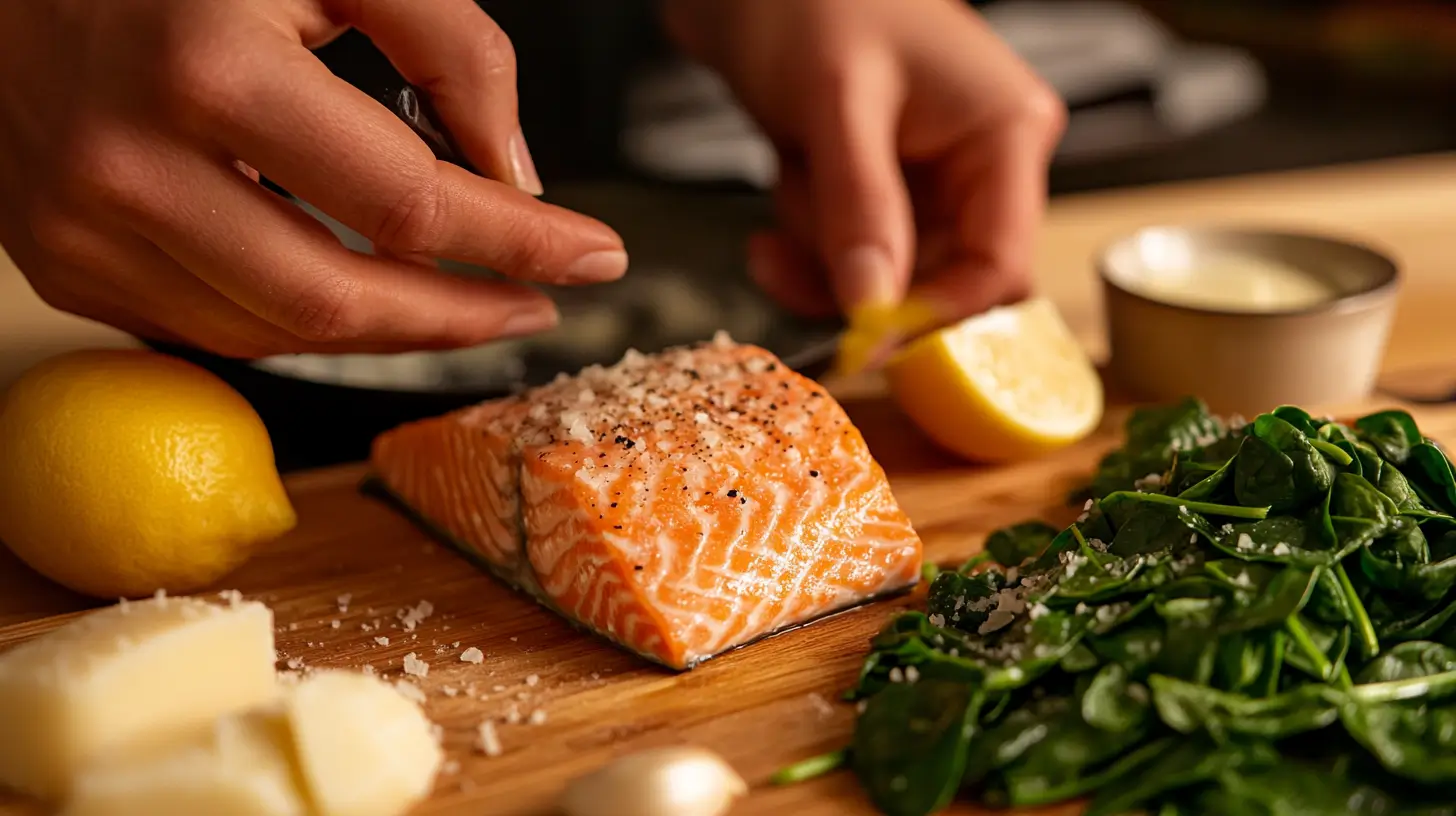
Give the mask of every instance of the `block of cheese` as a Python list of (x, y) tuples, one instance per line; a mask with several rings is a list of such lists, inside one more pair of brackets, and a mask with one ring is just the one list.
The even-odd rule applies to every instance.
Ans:
[(161, 751), (131, 752), (98, 760), (77, 774), (61, 816), (307, 816), (310, 812), (293, 764), (291, 736), (280, 713), (262, 710), (220, 718), (214, 725)]
[(381, 680), (369, 675), (323, 670), (299, 682), (284, 697), (301, 776), (320, 816), (398, 816), (428, 796), (444, 756), (430, 723), (418, 705)]
[(52, 800), (63, 794), (74, 772), (92, 759), (159, 745), (212, 724), (220, 715), (265, 704), (276, 697), (273, 615), (265, 605), (250, 602), (216, 605), (195, 599), (160, 597), (143, 602), (125, 603), (97, 611), (0, 655), (0, 784)]

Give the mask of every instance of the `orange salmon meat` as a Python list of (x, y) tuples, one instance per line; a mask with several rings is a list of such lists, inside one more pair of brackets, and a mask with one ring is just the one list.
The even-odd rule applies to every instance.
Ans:
[(594, 366), (514, 396), (398, 427), (376, 438), (370, 458), (374, 475), (386, 492), (472, 560), (574, 623), (655, 662), (681, 671), (738, 646), (915, 585), (922, 566), (922, 543), (893, 495), (887, 478), (841, 406), (815, 382), (792, 371), (765, 349), (733, 342), (722, 334), (710, 342), (647, 355), (631, 351), (613, 367)]

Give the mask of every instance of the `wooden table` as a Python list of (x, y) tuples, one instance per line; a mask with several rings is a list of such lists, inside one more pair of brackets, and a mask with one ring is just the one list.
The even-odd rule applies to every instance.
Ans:
[[(280, 651), (308, 666), (358, 667), (367, 663), (396, 678), (402, 657), (413, 650), (430, 663), (427, 712), (446, 729), (446, 744), (459, 768), (441, 777), (435, 798), (419, 811), (428, 814), (547, 813), (564, 780), (620, 752), (682, 741), (706, 745), (724, 754), (756, 787), (735, 813), (849, 814), (869, 812), (852, 779), (842, 773), (795, 788), (764, 788), (766, 777), (782, 763), (844, 744), (854, 713), (834, 697), (853, 680), (869, 638), (898, 607), (919, 602), (915, 597), (857, 610), (715, 660), (690, 673), (673, 676), (579, 634), (447, 553), (382, 505), (361, 498), (355, 489), (360, 467), (297, 474), (288, 481), (302, 520), (298, 529), (226, 582), (276, 609)], [(1092, 353), (1102, 353), (1098, 292), (1087, 261), (1096, 247), (1135, 227), (1161, 222), (1211, 221), (1318, 228), (1373, 241), (1392, 251), (1406, 264), (1407, 282), (1386, 362), (1386, 383), (1412, 389), (1455, 381), (1456, 324), (1444, 312), (1456, 303), (1456, 278), (1444, 274), (1443, 255), (1456, 249), (1450, 214), (1456, 212), (1456, 158), (1433, 158), (1333, 170), (1074, 197), (1056, 202), (1043, 233), (1038, 266), (1042, 288), (1062, 309)], [(1113, 410), (1097, 435), (1055, 457), (996, 470), (957, 465), (910, 431), (890, 406), (872, 394), (846, 401), (924, 539), (929, 560), (954, 563), (976, 550), (990, 529), (1034, 515), (1062, 524), (1075, 514), (1062, 499), (1116, 438), (1120, 411)], [(48, 629), (88, 603), (44, 581), (7, 556), (0, 555), (0, 648)], [(504, 726), (505, 755), (489, 759), (469, 750), (474, 726), (484, 717), (504, 717), (512, 709), (547, 712), (545, 723)], [(428, 599), (437, 612), (411, 634), (389, 628), (398, 608)], [(1456, 406), (1425, 409), (1419, 416), (1431, 435), (1456, 437)], [(460, 662), (458, 653), (473, 645), (490, 655), (479, 667)], [(22, 804), (0, 800), (0, 813), (30, 812)], [(348, 612), (339, 608), (338, 597), (350, 593)], [(386, 628), (365, 631), (378, 618)]]

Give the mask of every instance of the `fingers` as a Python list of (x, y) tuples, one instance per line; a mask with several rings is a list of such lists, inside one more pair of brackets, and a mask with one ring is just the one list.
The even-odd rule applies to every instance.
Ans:
[(535, 196), (543, 191), (519, 124), (515, 56), (509, 38), (473, 0), (355, 0), (333, 3), (343, 15), (341, 20), (367, 33), (408, 81), (425, 91), (448, 130), (473, 164), (492, 178), (503, 181)]
[(132, 225), (182, 266), (252, 314), (304, 341), (338, 347), (384, 346), (440, 348), (478, 344), (490, 339), (536, 332), (554, 326), (558, 316), (548, 297), (526, 286), (446, 274), (414, 264), (350, 252), (315, 219), (228, 168), (193, 154), (173, 155), (163, 177), (187, 177), (189, 194), (159, 201), (148, 210), (131, 214)]
[[(140, 338), (197, 346), (230, 356), (252, 356), (264, 350), (253, 336), (269, 327), (185, 272), (153, 247), (150, 253), (138, 253), (125, 241), (94, 234), (76, 235), (63, 262), (54, 259), (46, 265), (45, 275), (32, 283), (41, 298), (56, 308), (106, 324)], [(251, 331), (237, 331), (238, 324), (250, 324)]]
[(55, 307), (113, 325), (141, 337), (195, 345), (227, 356), (252, 357), (298, 350), (304, 341), (248, 312), (179, 266), (156, 247), (100, 213), (90, 213), (89, 226), (73, 220), (53, 229), (65, 229), (64, 248), (52, 257), (38, 292)]
[(789, 310), (805, 317), (825, 319), (840, 312), (816, 251), (815, 213), (810, 195), (807, 171), (797, 157), (780, 153), (779, 176), (773, 197), (779, 229), (761, 231), (749, 237), (747, 249), (749, 277), (768, 295)]
[(816, 259), (800, 247), (798, 243), (782, 232), (764, 231), (750, 237), (748, 247), (749, 270), (750, 278), (772, 298), (791, 311), (808, 318), (828, 318), (838, 313), (833, 297)]
[(913, 219), (909, 196), (900, 167), (897, 132), (903, 95), (897, 72), (889, 61), (868, 56), (842, 62), (844, 74), (827, 89), (828, 99), (817, 106), (807, 127), (806, 143), (811, 190), (817, 222), (817, 245), (825, 261), (838, 302), (845, 311), (867, 304), (899, 301), (905, 292), (913, 259)]
[(438, 161), (408, 127), (367, 96), (336, 77), (296, 43), (280, 38), (255, 40), (251, 72), (212, 81), (210, 93), (196, 92), (195, 104), (209, 109), (205, 130), (223, 153), (242, 161), (375, 243), (382, 252), (397, 256), (443, 258), (481, 265), (519, 279), (568, 284), (612, 280), (622, 275), (628, 262), (619, 237), (607, 226), (591, 218), (541, 202), (510, 185), (476, 176), (458, 167)]
[(966, 317), (996, 306), (1022, 299), (1030, 292), (1036, 233), (1047, 202), (1046, 155), (1041, 143), (1015, 127), (996, 135), (965, 141), (941, 167), (948, 187), (945, 211), (958, 214), (945, 228), (922, 235), (922, 244), (935, 244), (942, 262), (924, 269), (912, 294), (942, 307), (948, 320)]

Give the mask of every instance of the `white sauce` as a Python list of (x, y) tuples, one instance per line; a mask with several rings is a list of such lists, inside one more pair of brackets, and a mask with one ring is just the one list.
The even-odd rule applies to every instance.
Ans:
[(1193, 266), (1141, 270), (1135, 273), (1122, 272), (1118, 282), (1128, 289), (1149, 298), (1173, 305), (1244, 312), (1281, 311), (1307, 308), (1335, 299), (1340, 293), (1330, 283), (1302, 269), (1274, 260), (1253, 256), (1232, 254), (1196, 262)]

